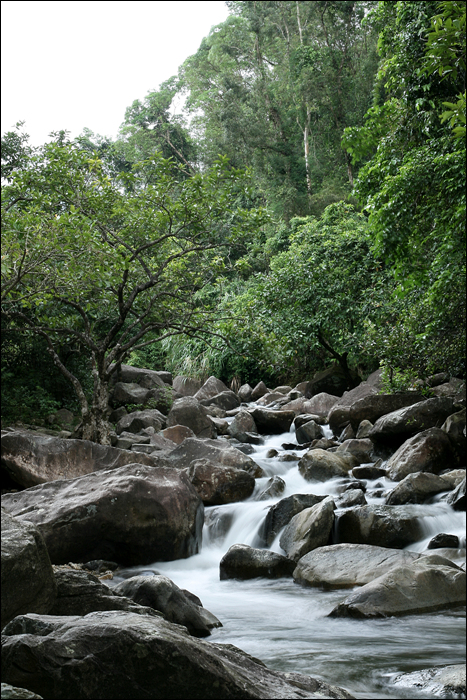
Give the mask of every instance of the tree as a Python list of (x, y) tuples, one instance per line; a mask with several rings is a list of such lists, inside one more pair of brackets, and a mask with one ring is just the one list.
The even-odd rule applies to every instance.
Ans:
[[(198, 292), (222, 275), (228, 264), (228, 251), (262, 221), (262, 213), (236, 207), (236, 198), (249, 189), (248, 175), (229, 167), (227, 159), (221, 159), (204, 173), (190, 176), (170, 159), (165, 159), (159, 154), (136, 165), (133, 171), (111, 178), (103, 160), (62, 137), (42, 147), (24, 166), (11, 173), (11, 181), (2, 192), (3, 237), (9, 258), (9, 267), (1, 276), (8, 285), (2, 302), (2, 314), (11, 330), (43, 337), (56, 366), (72, 384), (80, 402), (84, 438), (103, 443), (109, 443), (108, 402), (109, 381), (131, 352), (172, 334), (209, 335), (210, 310), (203, 305)], [(74, 343), (91, 361), (93, 390), (87, 395), (79, 379), (60, 358), (58, 350), (63, 342)], [(28, 263), (44, 252), (40, 268), (28, 269)], [(11, 271), (20, 265), (25, 272), (11, 284)]]

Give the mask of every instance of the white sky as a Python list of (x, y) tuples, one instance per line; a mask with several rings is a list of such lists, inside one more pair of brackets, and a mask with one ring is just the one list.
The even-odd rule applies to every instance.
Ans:
[(39, 145), (45, 142), (51, 131), (67, 129), (74, 138), (86, 127), (101, 135), (115, 137), (124, 118), (125, 109), (136, 99), (141, 99), (174, 74), (186, 58), (196, 52), (202, 40), (213, 26), (225, 21), (229, 12), (224, 2), (213, 0), (206, 1), (154, 0), (128, 2), (124, 0), (34, 1), (1, 0), (1, 133), (10, 130), (17, 121), (23, 120), (32, 144)]

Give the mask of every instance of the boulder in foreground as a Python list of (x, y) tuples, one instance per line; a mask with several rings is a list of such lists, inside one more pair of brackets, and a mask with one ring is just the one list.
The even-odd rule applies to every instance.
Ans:
[(259, 661), (231, 645), (214, 644), (189, 636), (183, 628), (159, 618), (124, 612), (95, 612), (83, 617), (64, 618), (30, 615), (16, 618), (5, 630), (2, 658), (2, 679), (8, 683), (28, 689), (50, 699), (76, 698), (85, 700), (143, 698), (162, 700), (169, 698), (211, 699), (302, 698), (352, 698), (346, 691), (305, 675), (270, 670)]
[(294, 563), (284, 556), (267, 550), (253, 548), (249, 546), (241, 544), (236, 544), (231, 546), (220, 562), (220, 579), (222, 580), (234, 578), (243, 580), (260, 577), (273, 579), (285, 577), (291, 577), (294, 569)]
[(151, 467), (138, 464), (131, 464), (118, 469), (97, 472), (75, 479), (49, 482), (18, 493), (10, 493), (3, 496), (3, 505), (9, 513), (20, 520), (34, 522), (44, 538), (52, 563), (83, 562), (95, 559), (112, 560), (124, 565), (146, 564), (159, 560), (170, 560), (188, 557), (197, 552), (200, 546), (204, 511), (202, 501), (184, 472), (168, 467)]
[(402, 674), (393, 679), (392, 683), (395, 687), (410, 689), (416, 689), (418, 694), (420, 690), (425, 693), (430, 697), (451, 698), (465, 698), (466, 694), (466, 664), (460, 664), (448, 666), (429, 668)]

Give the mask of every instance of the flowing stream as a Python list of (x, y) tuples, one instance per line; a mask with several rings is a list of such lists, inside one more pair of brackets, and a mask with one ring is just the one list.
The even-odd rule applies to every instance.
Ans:
[[(219, 580), (219, 562), (230, 546), (237, 543), (258, 546), (257, 532), (269, 508), (283, 498), (295, 493), (338, 494), (340, 480), (336, 479), (323, 483), (305, 481), (298, 472), (297, 462), (279, 461), (282, 443), (296, 441), (292, 432), (265, 438), (264, 445), (256, 447), (251, 457), (262, 466), (267, 476), (257, 480), (255, 492), (248, 501), (206, 508), (201, 553), (186, 559), (128, 568), (117, 573), (112, 584), (134, 575), (157, 572), (168, 576), (181, 588), (188, 589), (200, 598), (204, 606), (220, 619), (224, 627), (213, 630), (209, 641), (233, 644), (261, 660), (270, 668), (304, 673), (342, 687), (358, 698), (405, 698), (428, 697), (416, 688), (405, 690), (391, 686), (391, 680), (398, 674), (446, 664), (465, 663), (465, 613), (460, 610), (373, 620), (360, 620), (326, 617), (332, 608), (350, 593), (350, 589), (326, 591), (316, 588), (304, 588), (287, 579)], [(465, 513), (454, 511), (440, 496), (427, 505), (414, 506), (423, 522), (426, 538), (406, 548), (419, 552), (424, 551), (430, 539), (439, 532), (458, 535), (465, 549)], [(270, 477), (276, 474), (286, 481), (286, 488), (279, 498), (256, 502), (255, 497)], [(367, 483), (367, 503), (383, 503), (381, 492), (393, 487), (394, 483), (385, 478)], [(279, 457), (267, 458), (266, 454), (273, 447), (279, 452)], [(270, 548), (282, 554), (277, 537)], [(455, 561), (460, 565), (464, 551), (458, 550)], [(329, 428), (325, 425), (326, 437), (332, 437)], [(306, 451), (296, 448), (295, 453), (300, 456)]]

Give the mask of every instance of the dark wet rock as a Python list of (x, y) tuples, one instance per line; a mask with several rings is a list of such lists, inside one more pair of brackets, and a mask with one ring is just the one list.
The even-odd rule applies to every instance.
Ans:
[(433, 474), (421, 472), (407, 475), (403, 480), (399, 482), (395, 488), (390, 491), (386, 497), (385, 502), (388, 505), (401, 505), (407, 503), (422, 503), (435, 494), (449, 490), (450, 486), (448, 482), (441, 477)]
[(383, 617), (431, 612), (444, 609), (456, 608), (466, 604), (466, 573), (450, 561), (435, 554), (421, 557), (408, 564), (394, 568), (350, 594), (346, 599), (332, 610), (330, 617)]
[(115, 469), (128, 464), (137, 462), (143, 464), (157, 466), (158, 460), (149, 456), (121, 449), (84, 440), (66, 439), (42, 435), (29, 431), (14, 431), (2, 435), (2, 467), (16, 483), (26, 488), (59, 479), (70, 479), (101, 470)]
[(257, 427), (258, 432), (261, 434), (280, 434), (289, 431), (291, 424), (295, 417), (295, 413), (292, 411), (278, 410), (273, 410), (257, 407), (250, 411)]
[(450, 466), (455, 466), (456, 460), (451, 443), (446, 433), (439, 428), (431, 428), (421, 432), (405, 441), (389, 459), (386, 466), (387, 476), (394, 481), (402, 481), (409, 473), (424, 472), (436, 474)]
[(325, 496), (318, 496), (311, 494), (295, 494), (281, 500), (269, 509), (260, 533), (261, 537), (265, 544), (269, 547), (279, 533), (290, 521), (295, 515), (307, 508), (309, 508), (324, 500)]
[(277, 407), (289, 402), (289, 399), (280, 392), (269, 392), (259, 399), (258, 398), (257, 405), (260, 406), (272, 406), (273, 404)]
[(277, 457), (279, 453), (278, 452), (276, 449), (272, 448), (268, 450), (266, 454), (266, 458), (271, 459)]
[(263, 476), (263, 471), (252, 458), (245, 454), (240, 450), (230, 446), (227, 441), (223, 442), (220, 440), (204, 440), (192, 438), (188, 438), (167, 456), (168, 462), (181, 469), (189, 467), (194, 460), (202, 459), (206, 459), (216, 465), (228, 467), (233, 467), (237, 469), (243, 469), (256, 478)]
[(390, 444), (399, 443), (413, 435), (431, 428), (441, 428), (444, 422), (453, 412), (453, 399), (442, 397), (436, 397), (419, 402), (384, 415), (376, 421), (370, 433), (370, 439), (380, 442), (385, 442)]
[(145, 608), (141, 609), (133, 601), (120, 595), (116, 595), (110, 587), (103, 583), (94, 575), (83, 570), (61, 569), (55, 566), (55, 577), (57, 585), (57, 597), (49, 613), (50, 615), (65, 616), (83, 616), (91, 612), (109, 610), (121, 610), (134, 612), (138, 614), (153, 614)]
[(181, 589), (167, 577), (162, 575), (150, 576), (135, 576), (125, 580), (113, 589), (114, 593), (132, 600), (139, 605), (148, 607), (161, 612), (166, 620), (186, 627), (191, 635), (197, 637), (205, 637), (210, 635), (210, 628), (206, 625), (197, 605), (188, 599)]
[(233, 521), (234, 511), (223, 508), (213, 508), (206, 511), (205, 520), (205, 524), (208, 530), (210, 543), (214, 541), (219, 542), (223, 541), (228, 532), (229, 531)]
[(307, 399), (313, 397), (317, 394), (323, 392), (340, 397), (349, 387), (349, 382), (347, 378), (344, 374), (341, 366), (336, 363), (324, 370), (316, 373), (308, 383), (304, 392)]
[(242, 544), (236, 544), (231, 546), (220, 562), (220, 579), (223, 580), (235, 578), (243, 580), (260, 577), (265, 578), (276, 578), (291, 577), (295, 566), (294, 562), (282, 555), (263, 549), (258, 549)]
[(306, 408), (307, 406), (307, 413), (316, 414), (322, 418), (326, 418), (332, 408), (339, 400), (339, 396), (325, 392), (321, 392), (316, 394), (311, 398), (307, 397)]
[[(336, 436), (350, 423), (350, 407), (358, 401), (365, 397), (377, 395), (375, 388), (365, 383), (362, 383), (350, 391), (346, 391), (330, 410), (328, 416), (328, 423)], [(356, 426), (352, 426), (355, 431)]]
[(466, 384), (464, 380), (453, 377), (447, 382), (439, 385), (433, 388), (432, 392), (435, 396), (442, 397), (450, 397), (457, 401), (466, 399)]
[(337, 498), (336, 503), (337, 507), (342, 508), (348, 508), (350, 507), (366, 505), (367, 503), (364, 493), (361, 489), (357, 489), (348, 489), (341, 495)]
[(320, 425), (319, 425), (313, 420), (311, 420), (306, 422), (296, 429), (296, 439), (299, 444), (307, 443), (320, 438), (324, 437), (323, 431)]
[[(92, 613), (85, 617), (43, 618), (42, 629), (37, 615), (18, 618), (14, 630), (5, 637), (2, 658), (3, 680), (17, 686), (23, 685), (45, 697), (59, 699), (76, 697), (76, 688), (80, 690), (80, 698), (93, 700), (104, 695), (109, 698), (198, 698), (218, 700), (221, 691), (224, 699), (331, 697), (351, 697), (346, 691), (297, 673), (291, 674), (269, 670), (259, 661), (231, 645), (214, 644), (190, 636), (184, 628), (157, 617), (110, 611)], [(42, 632), (45, 623), (49, 633)], [(15, 633), (19, 627), (23, 633)]]
[(352, 468), (352, 475), (358, 479), (363, 479), (372, 480), (377, 479), (386, 475), (386, 469), (379, 467), (375, 465), (370, 465), (366, 464), (366, 465), (359, 466)]
[(449, 494), (447, 501), (453, 508), (454, 510), (461, 511), (466, 511), (466, 477), (458, 485), (451, 494)]
[(152, 467), (139, 464), (131, 464), (114, 470), (96, 472), (74, 479), (50, 482), (16, 493), (3, 495), (3, 505), (9, 513), (23, 521), (34, 522), (44, 538), (52, 563), (82, 562), (98, 558), (113, 560), (125, 565), (145, 564), (160, 560), (171, 560), (190, 556), (199, 550), (204, 510), (201, 500), (185, 473), (170, 467)]
[(131, 433), (138, 433), (144, 429), (152, 426), (156, 432), (166, 427), (166, 417), (157, 409), (146, 409), (139, 411), (135, 411), (122, 417), (118, 422), (116, 426), (116, 433), (119, 434), (125, 431)]
[(362, 439), (348, 439), (340, 445), (338, 447), (336, 452), (339, 456), (341, 453), (352, 455), (360, 464), (364, 463), (368, 463), (372, 461), (374, 447), (372, 441), (367, 438)]
[(258, 494), (254, 499), (258, 501), (266, 500), (277, 497), (281, 495), (285, 489), (286, 483), (279, 475), (275, 475), (271, 477), (263, 488)]
[(244, 500), (252, 495), (255, 485), (255, 478), (244, 470), (226, 466), (217, 466), (205, 458), (193, 461), (185, 471), (204, 504), (208, 506), (225, 504)]
[(200, 401), (201, 405), (208, 406), (214, 405), (226, 411), (231, 410), (240, 406), (240, 401), (236, 394), (230, 390), (226, 390), (206, 399), (201, 399)]
[(299, 460), (299, 456), (292, 452), (287, 452), (279, 456), (278, 460), (280, 461), (278, 462), (294, 462)]
[(420, 512), (416, 506), (407, 505), (401, 506), (389, 506), (367, 505), (346, 511), (338, 517), (336, 528), (336, 540), (341, 543), (345, 542), (359, 544), (367, 544), (391, 548), (402, 548), (423, 538), (423, 531), (419, 519)]
[(337, 448), (339, 445), (339, 443), (333, 440), (326, 438), (320, 438), (322, 439), (314, 440), (309, 446), (309, 448), (315, 450), (313, 449), (331, 450), (331, 448)]
[(459, 459), (465, 460), (466, 452), (466, 437), (465, 433), (466, 425), (466, 410), (465, 408), (449, 416), (440, 428), (447, 433), (456, 452)]
[(306, 423), (312, 420), (320, 425), (325, 425), (325, 418), (316, 414), (300, 414), (296, 416), (293, 422), (296, 430)]
[(228, 435), (228, 429), (229, 425), (227, 421), (221, 418), (216, 417), (214, 416), (210, 416), (211, 420), (213, 423), (215, 427), (217, 435), (221, 435), (226, 436)]
[(402, 392), (394, 394), (379, 394), (374, 392), (358, 399), (352, 403), (349, 413), (349, 419), (355, 431), (363, 420), (367, 420), (374, 424), (379, 418), (398, 410), (422, 401), (423, 395), (418, 392)]
[(432, 549), (449, 548), (453, 548), (458, 549), (460, 545), (458, 536), (444, 533), (440, 533), (433, 537), (427, 545), (427, 549), (432, 550)]
[(162, 388), (165, 384), (172, 385), (172, 376), (170, 372), (153, 370), (144, 368), (140, 368), (129, 365), (122, 364), (120, 370), (112, 375), (112, 383), (120, 382), (129, 383), (135, 383), (147, 388), (158, 387)]
[(241, 410), (234, 418), (234, 420), (229, 424), (228, 431), (229, 435), (241, 442), (245, 442), (249, 443), (251, 438), (251, 434), (259, 433), (253, 418), (249, 412), (245, 410)]
[(298, 562), (293, 575), (296, 582), (304, 586), (315, 586), (329, 588), (347, 588), (364, 585), (392, 569), (412, 562), (420, 557), (418, 553), (362, 544), (350, 544), (346, 543), (320, 547), (304, 555)]
[(350, 469), (354, 467), (358, 462), (352, 455), (329, 453), (328, 451), (320, 449), (312, 449), (305, 454), (300, 460), (298, 465), (300, 474), (308, 481), (314, 480), (323, 482), (337, 476), (347, 476)]
[(409, 689), (417, 693), (417, 696), (421, 692), (428, 697), (434, 698), (438, 697), (443, 698), (466, 698), (466, 664), (453, 665), (429, 668), (407, 673), (400, 674), (393, 679), (392, 683), (396, 688)]
[(351, 440), (355, 439), (356, 436), (354, 431), (351, 425), (349, 423), (343, 430), (341, 434), (339, 435), (338, 439), (339, 443), (343, 443), (347, 440)]
[(1, 625), (2, 629), (15, 616), (30, 612), (43, 613), (48, 613), (53, 605), (56, 595), (56, 583), (49, 555), (43, 538), (37, 527), (30, 522), (24, 521), (12, 516), (2, 506), (1, 513), (1, 584), (2, 588), (1, 607)]
[(306, 553), (316, 548), (328, 544), (334, 521), (334, 517), (335, 503), (329, 496), (321, 502), (309, 508), (303, 510), (292, 518), (284, 530), (280, 538), (280, 546), (285, 552), (287, 557), (296, 562)]
[(187, 396), (175, 401), (167, 417), (167, 427), (171, 427), (177, 425), (183, 425), (188, 427), (194, 432), (197, 437), (214, 438), (216, 434), (215, 428), (213, 423), (210, 419), (207, 409), (199, 403), (199, 401), (194, 397)]

